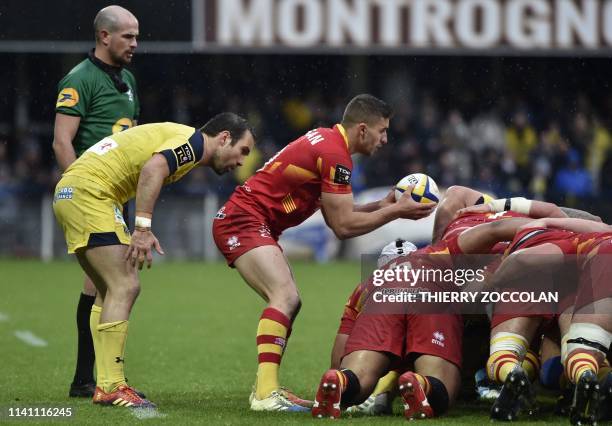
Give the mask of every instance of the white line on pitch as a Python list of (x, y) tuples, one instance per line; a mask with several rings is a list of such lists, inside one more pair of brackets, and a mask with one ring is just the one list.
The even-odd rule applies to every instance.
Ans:
[(156, 408), (133, 408), (129, 410), (133, 416), (140, 420), (155, 418), (163, 418), (167, 416), (167, 414), (159, 412)]
[(35, 335), (29, 330), (16, 330), (14, 333), (16, 337), (28, 345), (36, 347), (45, 347), (49, 344), (43, 339)]
[(6, 314), (2, 312), (0, 312), (0, 322), (4, 322), (9, 320), (9, 316)]

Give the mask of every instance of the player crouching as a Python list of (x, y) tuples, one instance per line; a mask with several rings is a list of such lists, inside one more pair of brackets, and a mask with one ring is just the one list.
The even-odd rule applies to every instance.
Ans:
[[(339, 368), (333, 368), (326, 371), (320, 382), (312, 411), (313, 418), (339, 418), (343, 408), (362, 403), (371, 395), (380, 379), (390, 370), (407, 364), (414, 367), (401, 375), (398, 381), (400, 394), (404, 401), (404, 412), (407, 419), (429, 418), (444, 414), (458, 393), (460, 384), (462, 324), (461, 315), (448, 314), (382, 313), (364, 312), (375, 303), (370, 280), (363, 292), (368, 296), (362, 311), (356, 318), (345, 345), (344, 352)], [(414, 258), (409, 253), (406, 258), (416, 265), (427, 267), (420, 249), (414, 253)], [(386, 264), (385, 268), (393, 268), (404, 258), (398, 258)]]

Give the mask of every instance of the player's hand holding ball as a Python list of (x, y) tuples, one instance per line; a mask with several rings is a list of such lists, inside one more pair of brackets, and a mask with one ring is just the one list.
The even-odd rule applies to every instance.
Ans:
[(440, 193), (434, 180), (425, 174), (419, 173), (414, 173), (403, 178), (396, 184), (394, 192), (397, 205), (401, 208), (400, 217), (414, 220), (426, 217), (433, 212), (440, 198)]

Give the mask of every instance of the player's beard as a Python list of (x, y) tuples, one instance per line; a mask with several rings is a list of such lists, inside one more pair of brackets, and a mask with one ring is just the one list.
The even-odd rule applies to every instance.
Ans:
[(225, 166), (225, 168), (222, 163), (221, 156), (219, 152), (215, 152), (213, 156), (212, 166), (211, 167), (216, 174), (218, 175), (222, 175), (228, 172), (229, 171), (229, 167)]
[[(111, 57), (113, 61), (115, 64), (119, 64), (119, 66), (125, 66), (130, 64), (131, 62), (131, 58), (124, 55), (131, 51), (128, 49), (119, 53), (112, 51), (111, 52)], [(133, 56), (133, 51), (132, 54)]]

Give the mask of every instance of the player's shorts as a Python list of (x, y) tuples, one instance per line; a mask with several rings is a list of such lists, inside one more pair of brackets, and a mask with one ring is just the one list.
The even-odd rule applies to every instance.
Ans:
[(353, 329), (346, 343), (344, 356), (359, 350), (366, 350), (390, 353), (400, 358), (405, 358), (415, 354), (421, 354), (437, 356), (446, 360), (460, 367), (462, 360), (462, 345), (463, 321), (461, 315), (441, 314), (362, 314), (357, 319)]
[(218, 211), (213, 222), (213, 237), (218, 248), (225, 258), (228, 265), (233, 267), (235, 260), (245, 253), (257, 247), (269, 245), (273, 245), (282, 250), (278, 243), (278, 236), (271, 233), (270, 226), (264, 219), (244, 210), (232, 202), (228, 202)]
[(54, 213), (64, 233), (69, 253), (73, 253), (80, 248), (123, 244), (130, 245), (130, 234), (122, 214), (122, 204), (104, 189), (100, 188), (99, 184), (83, 178), (74, 176), (65, 176), (60, 180), (55, 189), (53, 205)]
[[(612, 277), (612, 238), (608, 238), (597, 245), (597, 251), (590, 255), (585, 255), (585, 259), (582, 263), (579, 285), (575, 301), (575, 309), (579, 309), (596, 301), (603, 299), (612, 297), (612, 286), (610, 282), (610, 277)], [(595, 313), (603, 313), (601, 312), (592, 312)]]

